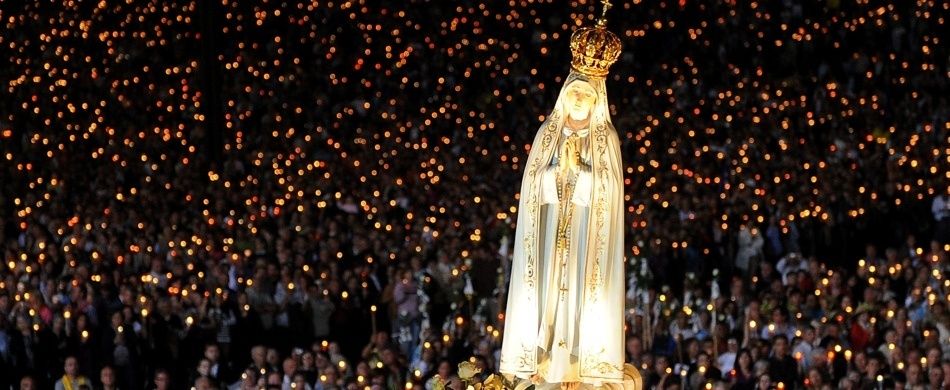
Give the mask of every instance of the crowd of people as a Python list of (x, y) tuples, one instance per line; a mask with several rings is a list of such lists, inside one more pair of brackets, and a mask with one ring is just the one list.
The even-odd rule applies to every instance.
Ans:
[[(100, 2), (34, 0), (0, 7), (0, 89), (0, 380), (0, 388), (352, 389), (461, 387), (456, 363), (472, 358), (485, 375), (496, 369), (522, 161), (569, 68), (569, 34), (599, 11), (596, 1), (413, 1), (209, 2), (195, 0)], [(663, 0), (620, 2), (607, 16), (626, 47), (607, 80), (613, 120), (622, 142), (626, 189), (628, 281), (627, 356), (651, 388), (947, 388), (950, 384), (950, 282), (946, 278), (950, 237), (950, 55), (946, 47), (948, 4), (931, 0), (900, 2), (783, 1), (769, 2)]]

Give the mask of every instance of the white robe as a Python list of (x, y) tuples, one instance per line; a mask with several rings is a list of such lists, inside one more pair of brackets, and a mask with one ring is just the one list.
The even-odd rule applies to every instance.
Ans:
[[(603, 79), (591, 78), (572, 72), (564, 83), (565, 87), (579, 78), (593, 85), (597, 95), (590, 117), (590, 129), (582, 155), (587, 154), (590, 170), (579, 174), (574, 195), (570, 200), (551, 199), (551, 164), (556, 159), (564, 130), (564, 87), (552, 113), (540, 128), (530, 151), (521, 189), (511, 275), (501, 356), (501, 372), (525, 379), (538, 373), (546, 383), (581, 382), (592, 384), (623, 382), (624, 347), (623, 192), (619, 140), (609, 118)], [(553, 257), (557, 250), (555, 237), (560, 205), (568, 201), (574, 206), (569, 235), (566, 266), (560, 267)]]

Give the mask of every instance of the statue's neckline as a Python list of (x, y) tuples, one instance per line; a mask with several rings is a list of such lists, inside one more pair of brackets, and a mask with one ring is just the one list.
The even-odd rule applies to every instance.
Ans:
[(565, 125), (562, 130), (562, 134), (566, 136), (570, 136), (575, 135), (582, 138), (587, 136), (589, 134), (590, 130), (589, 126), (579, 129), (573, 129)]

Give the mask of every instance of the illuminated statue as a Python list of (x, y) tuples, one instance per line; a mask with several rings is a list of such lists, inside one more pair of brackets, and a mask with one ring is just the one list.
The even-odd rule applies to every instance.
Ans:
[(595, 27), (580, 28), (571, 36), (572, 68), (560, 92), (553, 110), (539, 129), (529, 154), (522, 183), (505, 322), (500, 371), (545, 387), (558, 385), (569, 388), (603, 385), (620, 386), (625, 381), (624, 352), (624, 320), (623, 225), (624, 221), (622, 169), (619, 140), (609, 116), (605, 80), (609, 67), (620, 56), (621, 41), (606, 29), (603, 16)]

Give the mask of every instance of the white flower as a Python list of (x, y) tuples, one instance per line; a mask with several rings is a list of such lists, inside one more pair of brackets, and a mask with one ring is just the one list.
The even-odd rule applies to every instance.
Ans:
[(469, 380), (481, 371), (472, 361), (466, 361), (459, 364), (458, 369), (458, 374), (461, 379), (465, 380)]

